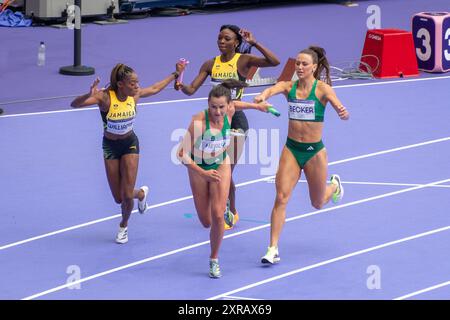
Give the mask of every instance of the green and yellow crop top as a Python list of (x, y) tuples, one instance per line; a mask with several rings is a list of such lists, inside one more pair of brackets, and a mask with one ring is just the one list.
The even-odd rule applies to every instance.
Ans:
[(289, 113), (289, 119), (292, 120), (304, 121), (319, 122), (323, 122), (324, 120), (325, 107), (316, 96), (315, 92), (318, 80), (316, 79), (313, 85), (310, 93), (306, 99), (296, 99), (296, 91), (298, 84), (298, 79), (294, 84), (291, 89), (288, 95)]

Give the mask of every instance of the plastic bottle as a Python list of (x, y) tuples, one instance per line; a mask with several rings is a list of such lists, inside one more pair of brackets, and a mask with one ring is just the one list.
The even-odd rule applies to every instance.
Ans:
[(45, 50), (46, 50), (44, 42), (40, 42), (40, 44), (38, 50), (38, 58), (37, 65), (40, 66), (44, 66), (45, 64), (46, 55)]

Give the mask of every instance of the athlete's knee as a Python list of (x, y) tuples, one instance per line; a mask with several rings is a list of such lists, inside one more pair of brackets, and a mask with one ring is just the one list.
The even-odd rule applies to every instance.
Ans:
[(280, 206), (287, 205), (288, 201), (290, 197), (290, 193), (286, 192), (282, 192), (278, 191), (276, 197), (276, 205)]
[(319, 210), (322, 209), (324, 204), (323, 201), (311, 200), (311, 204), (314, 208)]
[(115, 202), (118, 204), (122, 204), (122, 198), (123, 197), (114, 195), (113, 197)]
[(122, 203), (123, 204), (128, 205), (128, 206), (132, 205), (134, 200), (133, 193), (131, 192), (125, 192), (121, 195)]
[(218, 220), (223, 219), (224, 213), (226, 209), (226, 204), (222, 204), (224, 205), (213, 205), (211, 209), (211, 215), (213, 219), (217, 221)]
[(207, 221), (200, 219), (200, 221), (202, 225), (204, 228), (209, 229), (211, 226), (211, 221)]
[[(201, 223), (204, 228), (210, 228), (212, 223), (211, 220), (211, 218), (205, 218), (199, 215), (199, 219)], [(203, 216), (205, 216), (204, 214)], [(208, 216), (207, 214), (206, 216)]]

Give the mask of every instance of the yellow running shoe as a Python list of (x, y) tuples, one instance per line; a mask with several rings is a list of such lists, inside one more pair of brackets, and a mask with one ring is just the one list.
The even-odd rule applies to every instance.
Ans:
[(236, 213), (234, 215), (233, 221), (233, 225), (237, 225), (236, 224), (239, 220), (239, 215), (236, 209)]

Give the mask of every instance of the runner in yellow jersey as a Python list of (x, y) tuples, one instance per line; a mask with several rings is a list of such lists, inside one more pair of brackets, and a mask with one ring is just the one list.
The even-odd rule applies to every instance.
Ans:
[[(280, 63), (275, 54), (255, 39), (251, 32), (234, 25), (224, 25), (220, 27), (217, 43), (220, 55), (206, 61), (201, 67), (198, 74), (189, 85), (182, 83), (176, 82), (176, 89), (181, 90), (184, 94), (190, 95), (194, 94), (210, 75), (212, 85), (216, 85), (228, 79), (232, 79), (244, 81), (246, 79), (251, 67), (271, 67), (276, 66)], [(232, 173), (242, 152), (247, 132), (249, 128), (247, 119), (243, 111), (237, 110), (234, 114), (231, 124), (231, 129), (243, 133), (242, 137), (234, 137), (231, 161), (231, 167)], [(229, 195), (229, 211), (235, 216), (234, 223), (238, 221), (238, 211), (236, 210), (235, 195), (235, 184), (232, 178), (231, 181)], [(239, 100), (242, 98), (243, 88), (232, 91), (232, 100)], [(257, 48), (264, 57), (260, 57), (244, 52), (248, 52), (252, 47)], [(225, 225), (225, 229), (229, 229), (233, 226)], [(243, 45), (248, 45), (245, 51)]]
[(128, 242), (128, 221), (134, 206), (134, 199), (138, 199), (138, 211), (143, 214), (148, 208), (147, 197), (149, 190), (148, 186), (143, 186), (139, 189), (135, 189), (139, 158), (139, 140), (133, 130), (136, 114), (136, 106), (139, 99), (156, 94), (177, 78), (184, 69), (183, 65), (178, 63), (174, 72), (162, 80), (148, 87), (143, 88), (139, 87), (139, 78), (132, 68), (123, 64), (117, 64), (111, 72), (110, 85), (107, 89), (99, 90), (97, 87), (100, 81), (98, 77), (91, 86), (89, 93), (77, 97), (70, 105), (75, 108), (83, 107), (98, 104), (103, 122), (104, 131), (103, 140), (103, 150), (104, 160), (108, 182), (115, 202), (121, 205), (122, 213), (122, 218), (115, 242), (122, 244)]

